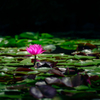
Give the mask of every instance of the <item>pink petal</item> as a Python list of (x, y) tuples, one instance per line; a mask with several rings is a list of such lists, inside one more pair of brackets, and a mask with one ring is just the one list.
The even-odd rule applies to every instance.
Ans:
[(47, 50), (44, 50), (39, 53), (40, 54), (46, 51)]
[(37, 49), (35, 47), (34, 50), (35, 54), (37, 54)]
[(38, 51), (39, 54), (42, 50), (42, 49), (41, 47)]
[(31, 54), (32, 54), (32, 50), (29, 48), (25, 49)]
[(91, 82), (90, 79), (87, 79), (87, 81), (91, 86)]
[(33, 48), (33, 45), (30, 45), (29, 48)]

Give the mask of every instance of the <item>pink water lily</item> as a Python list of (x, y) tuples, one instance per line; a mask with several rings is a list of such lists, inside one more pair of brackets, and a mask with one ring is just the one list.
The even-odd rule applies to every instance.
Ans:
[(46, 51), (42, 49), (44, 48), (40, 46), (42, 45), (36, 44), (32, 45), (30, 45), (28, 49), (28, 46), (26, 50), (32, 55), (35, 55), (40, 54)]
[(36, 55), (39, 54), (40, 54), (46, 51), (47, 50), (43, 50), (43, 47), (40, 46), (42, 45), (36, 44), (32, 45), (30, 45), (29, 48), (27, 46), (26, 50), (32, 55), (34, 55), (34, 65), (35, 67), (36, 59)]

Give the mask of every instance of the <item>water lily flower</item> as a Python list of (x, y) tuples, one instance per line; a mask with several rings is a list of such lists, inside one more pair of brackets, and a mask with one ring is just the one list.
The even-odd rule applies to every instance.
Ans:
[(28, 46), (26, 50), (32, 55), (35, 55), (43, 53), (45, 50), (42, 50), (44, 49), (40, 46), (42, 45), (36, 44), (32, 45), (30, 45), (28, 49)]
[(40, 46), (42, 45), (36, 44), (32, 45), (30, 45), (28, 49), (28, 47), (26, 48), (27, 52), (31, 53), (30, 54), (35, 56), (34, 62), (34, 66), (36, 62), (36, 55), (39, 54), (40, 54), (46, 51), (47, 50), (43, 50), (43, 47)]

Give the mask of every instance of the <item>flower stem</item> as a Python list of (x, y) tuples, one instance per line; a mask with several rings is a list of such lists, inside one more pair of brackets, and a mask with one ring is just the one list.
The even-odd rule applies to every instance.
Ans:
[(36, 59), (36, 55), (34, 55), (34, 65), (35, 67)]

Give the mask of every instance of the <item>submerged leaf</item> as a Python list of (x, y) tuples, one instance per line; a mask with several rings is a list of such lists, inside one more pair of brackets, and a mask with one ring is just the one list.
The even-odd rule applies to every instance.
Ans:
[(69, 87), (73, 87), (73, 85), (70, 77), (64, 77), (63, 79), (62, 77), (62, 82), (63, 82), (65, 86)]
[(43, 95), (40, 90), (36, 87), (31, 87), (30, 90), (29, 90), (31, 95), (38, 99), (43, 98)]
[(45, 79), (46, 83), (50, 85), (55, 85), (53, 84), (60, 85), (62, 84), (61, 80), (55, 77), (48, 77), (46, 78)]
[(44, 97), (49, 98), (53, 98), (56, 94), (56, 89), (48, 85), (42, 85), (38, 86), (38, 87), (42, 93)]
[(92, 49), (97, 48), (97, 46), (90, 43), (79, 43), (77, 49), (79, 51), (85, 49)]
[(60, 71), (56, 69), (52, 69), (48, 71), (48, 72), (57, 76), (61, 76), (64, 77), (64, 74)]

